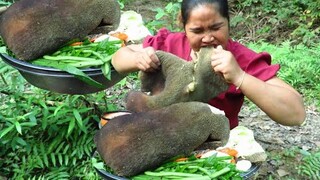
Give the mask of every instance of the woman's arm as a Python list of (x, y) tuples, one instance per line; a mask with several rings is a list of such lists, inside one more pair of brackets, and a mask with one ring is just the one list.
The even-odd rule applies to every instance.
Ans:
[(272, 119), (278, 123), (289, 126), (300, 125), (303, 123), (306, 117), (306, 114), (302, 98), (300, 94), (290, 86), (283, 81), (276, 77), (273, 78), (265, 82), (252, 76), (246, 73), (240, 88), (243, 94), (250, 100), (254, 103), (262, 110)]
[(116, 71), (120, 73), (128, 73), (140, 70), (148, 72), (151, 72), (158, 68), (160, 64), (160, 62), (155, 53), (155, 52), (154, 48), (150, 47), (145, 48), (140, 44), (136, 44), (132, 45), (129, 45), (121, 48), (114, 54), (112, 58), (112, 62), (111, 62)]
[(255, 77), (245, 73), (239, 66), (231, 52), (223, 50), (222, 47), (217, 47), (214, 51), (211, 64), (214, 71), (219, 72), (223, 75), (226, 82), (233, 84), (241, 89), (242, 93), (250, 100), (254, 103), (266, 113), (270, 118), (279, 123), (285, 125), (292, 126), (297, 125), (301, 125), (304, 121), (306, 117), (306, 113), (301, 95), (289, 85), (283, 81), (276, 77), (273, 78), (265, 82)]

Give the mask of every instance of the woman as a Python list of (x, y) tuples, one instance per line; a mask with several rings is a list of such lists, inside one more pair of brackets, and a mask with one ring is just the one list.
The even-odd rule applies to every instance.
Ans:
[(226, 0), (183, 0), (181, 7), (181, 20), (185, 32), (171, 32), (166, 29), (162, 29), (154, 36), (149, 36), (144, 39), (143, 44), (137, 45), (131, 45), (120, 49), (114, 56), (112, 62), (115, 69), (121, 73), (126, 73), (140, 70), (151, 73), (159, 68), (160, 62), (155, 54), (155, 50), (162, 50), (177, 55), (189, 62), (195, 54), (201, 47), (210, 46), (214, 47), (211, 64), (212, 70), (222, 74), (226, 82), (230, 84), (229, 89), (215, 98), (211, 99), (208, 103), (219, 109), (224, 111), (230, 122), (231, 129), (238, 125), (238, 115), (244, 100), (244, 95), (260, 108), (272, 119), (280, 124), (289, 126), (300, 125), (304, 122), (306, 115), (301, 95), (289, 85), (279, 79), (276, 75), (280, 67), (279, 65), (271, 65), (271, 56), (267, 53), (256, 53), (237, 42), (230, 39), (229, 34), (229, 20), (228, 5)]

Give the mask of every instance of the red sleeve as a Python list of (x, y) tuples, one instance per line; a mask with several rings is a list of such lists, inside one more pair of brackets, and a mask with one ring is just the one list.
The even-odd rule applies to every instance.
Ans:
[(278, 64), (271, 65), (271, 58), (270, 54), (264, 52), (258, 54), (250, 61), (245, 69), (246, 72), (264, 81), (266, 81), (270, 79), (275, 76), (280, 68), (280, 65)]
[(181, 32), (171, 32), (167, 29), (165, 28), (161, 28), (155, 36), (148, 36), (144, 39), (143, 43), (143, 47), (148, 47), (150, 46), (156, 49), (156, 50), (160, 50), (171, 53), (181, 58), (189, 61), (191, 58), (190, 56), (191, 48), (185, 35), (185, 33)]
[(247, 73), (252, 75), (257, 78), (262, 80), (265, 81), (270, 79), (276, 75), (280, 68), (280, 65), (278, 64), (271, 65), (271, 56), (270, 54), (265, 52), (257, 53), (244, 46), (239, 43), (231, 41), (229, 41), (228, 48), (233, 54), (235, 57), (241, 68), (247, 72)]
[(163, 28), (158, 31), (158, 33), (154, 36), (150, 36), (150, 35), (145, 38), (143, 42), (143, 48), (151, 46), (157, 50), (165, 50), (167, 49), (165, 41), (168, 36), (170, 32), (167, 29)]

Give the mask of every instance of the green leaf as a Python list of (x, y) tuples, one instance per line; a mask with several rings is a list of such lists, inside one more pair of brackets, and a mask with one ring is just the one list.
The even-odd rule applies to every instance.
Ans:
[(32, 127), (37, 125), (37, 123), (35, 122), (24, 122), (20, 124), (23, 128), (23, 126), (28, 127)]
[(95, 168), (100, 169), (104, 169), (104, 163), (102, 162), (98, 162), (94, 161), (93, 163), (92, 161), (92, 164)]
[[(60, 153), (61, 151), (60, 150), (64, 147), (65, 143), (66, 142), (61, 142), (61, 144), (59, 144), (59, 145), (55, 151), (56, 153)], [(61, 139), (62, 139), (62, 138), (61, 137)]]
[(17, 141), (20, 145), (25, 146), (27, 145), (26, 140), (25, 142), (22, 138), (18, 137), (14, 140), (16, 140), (16, 143)]
[(55, 115), (53, 116), (56, 116), (60, 109), (65, 106), (65, 104), (61, 104), (63, 105), (58, 106), (55, 110), (53, 114)]
[(101, 68), (102, 71), (104, 76), (109, 80), (111, 80), (111, 68), (110, 63), (104, 63)]
[(45, 167), (49, 167), (49, 163), (48, 159), (47, 154), (43, 154), (43, 156), (44, 164), (47, 166)]
[(77, 78), (89, 84), (90, 85), (94, 86), (98, 88), (103, 88), (104, 86), (100, 83), (96, 81), (90, 77), (82, 71), (79, 69), (73, 66), (69, 65), (65, 65), (63, 66), (57, 66), (56, 68), (63, 70), (73, 75)]
[(89, 156), (91, 153), (92, 149), (89, 144), (88, 145), (84, 147), (84, 149), (85, 153)]
[(44, 165), (45, 163), (46, 167), (49, 167), (49, 164), (47, 154), (43, 143), (40, 144), (40, 149), (43, 159)]
[(64, 158), (65, 164), (67, 167), (69, 163), (69, 155), (67, 153), (64, 157), (66, 158)]
[(47, 110), (48, 108), (45, 102), (46, 101), (38, 101), (38, 102), (43, 108)]
[(0, 132), (0, 139), (3, 137), (12, 130), (15, 126), (16, 125), (13, 125), (9, 126), (10, 127), (4, 129), (1, 131)]
[(68, 137), (72, 132), (75, 126), (75, 120), (76, 119), (72, 118), (69, 123), (67, 134)]
[(60, 152), (58, 155), (58, 160), (60, 165), (63, 165), (63, 161), (62, 154)]
[(0, 6), (8, 6), (12, 5), (12, 2), (10, 2), (0, 1)]
[(41, 160), (40, 156), (36, 156), (36, 158), (38, 165), (42, 168), (44, 168), (44, 165), (42, 159)]
[(18, 131), (19, 134), (22, 134), (21, 126), (19, 122), (17, 121), (14, 122), (17, 132)]
[(158, 20), (161, 19), (164, 15), (165, 17), (165, 13), (162, 9), (162, 11), (159, 11), (156, 15), (155, 17), (157, 21)]
[(77, 164), (77, 158), (75, 156), (72, 160), (72, 165), (76, 166)]
[(70, 146), (71, 145), (67, 144), (64, 149), (62, 153), (65, 154), (66, 154), (70, 147)]
[(0, 53), (5, 54), (7, 54), (7, 50), (5, 46), (1, 46), (0, 49)]
[[(37, 124), (37, 120), (34, 114), (36, 113), (33, 113), (28, 116), (28, 117), (30, 121), (30, 123), (32, 123)], [(21, 122), (21, 124), (22, 124), (22, 123)]]
[(56, 159), (54, 153), (50, 153), (51, 161), (53, 164), (53, 166), (56, 166)]
[(78, 124), (80, 128), (83, 128), (83, 125), (82, 118), (78, 110), (74, 109), (73, 110), (73, 114), (76, 119)]
[(43, 118), (41, 122), (41, 126), (42, 130), (45, 130), (47, 127), (48, 123), (48, 119), (47, 118)]

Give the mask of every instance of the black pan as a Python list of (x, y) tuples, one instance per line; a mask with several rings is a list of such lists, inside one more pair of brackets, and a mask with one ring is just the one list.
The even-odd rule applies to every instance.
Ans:
[(64, 71), (48, 67), (34, 65), (28, 62), (16, 59), (6, 54), (0, 54), (3, 61), (14, 68), (17, 69), (27, 82), (39, 88), (47, 90), (64, 94), (88, 94), (93, 93), (104, 90), (112, 86), (124, 78), (124, 75), (121, 75), (114, 70), (112, 70), (111, 75), (111, 80), (108, 80), (103, 74), (100, 68), (87, 68), (82, 71), (90, 77), (103, 85), (103, 88), (99, 88), (88, 84), (72, 75)]

